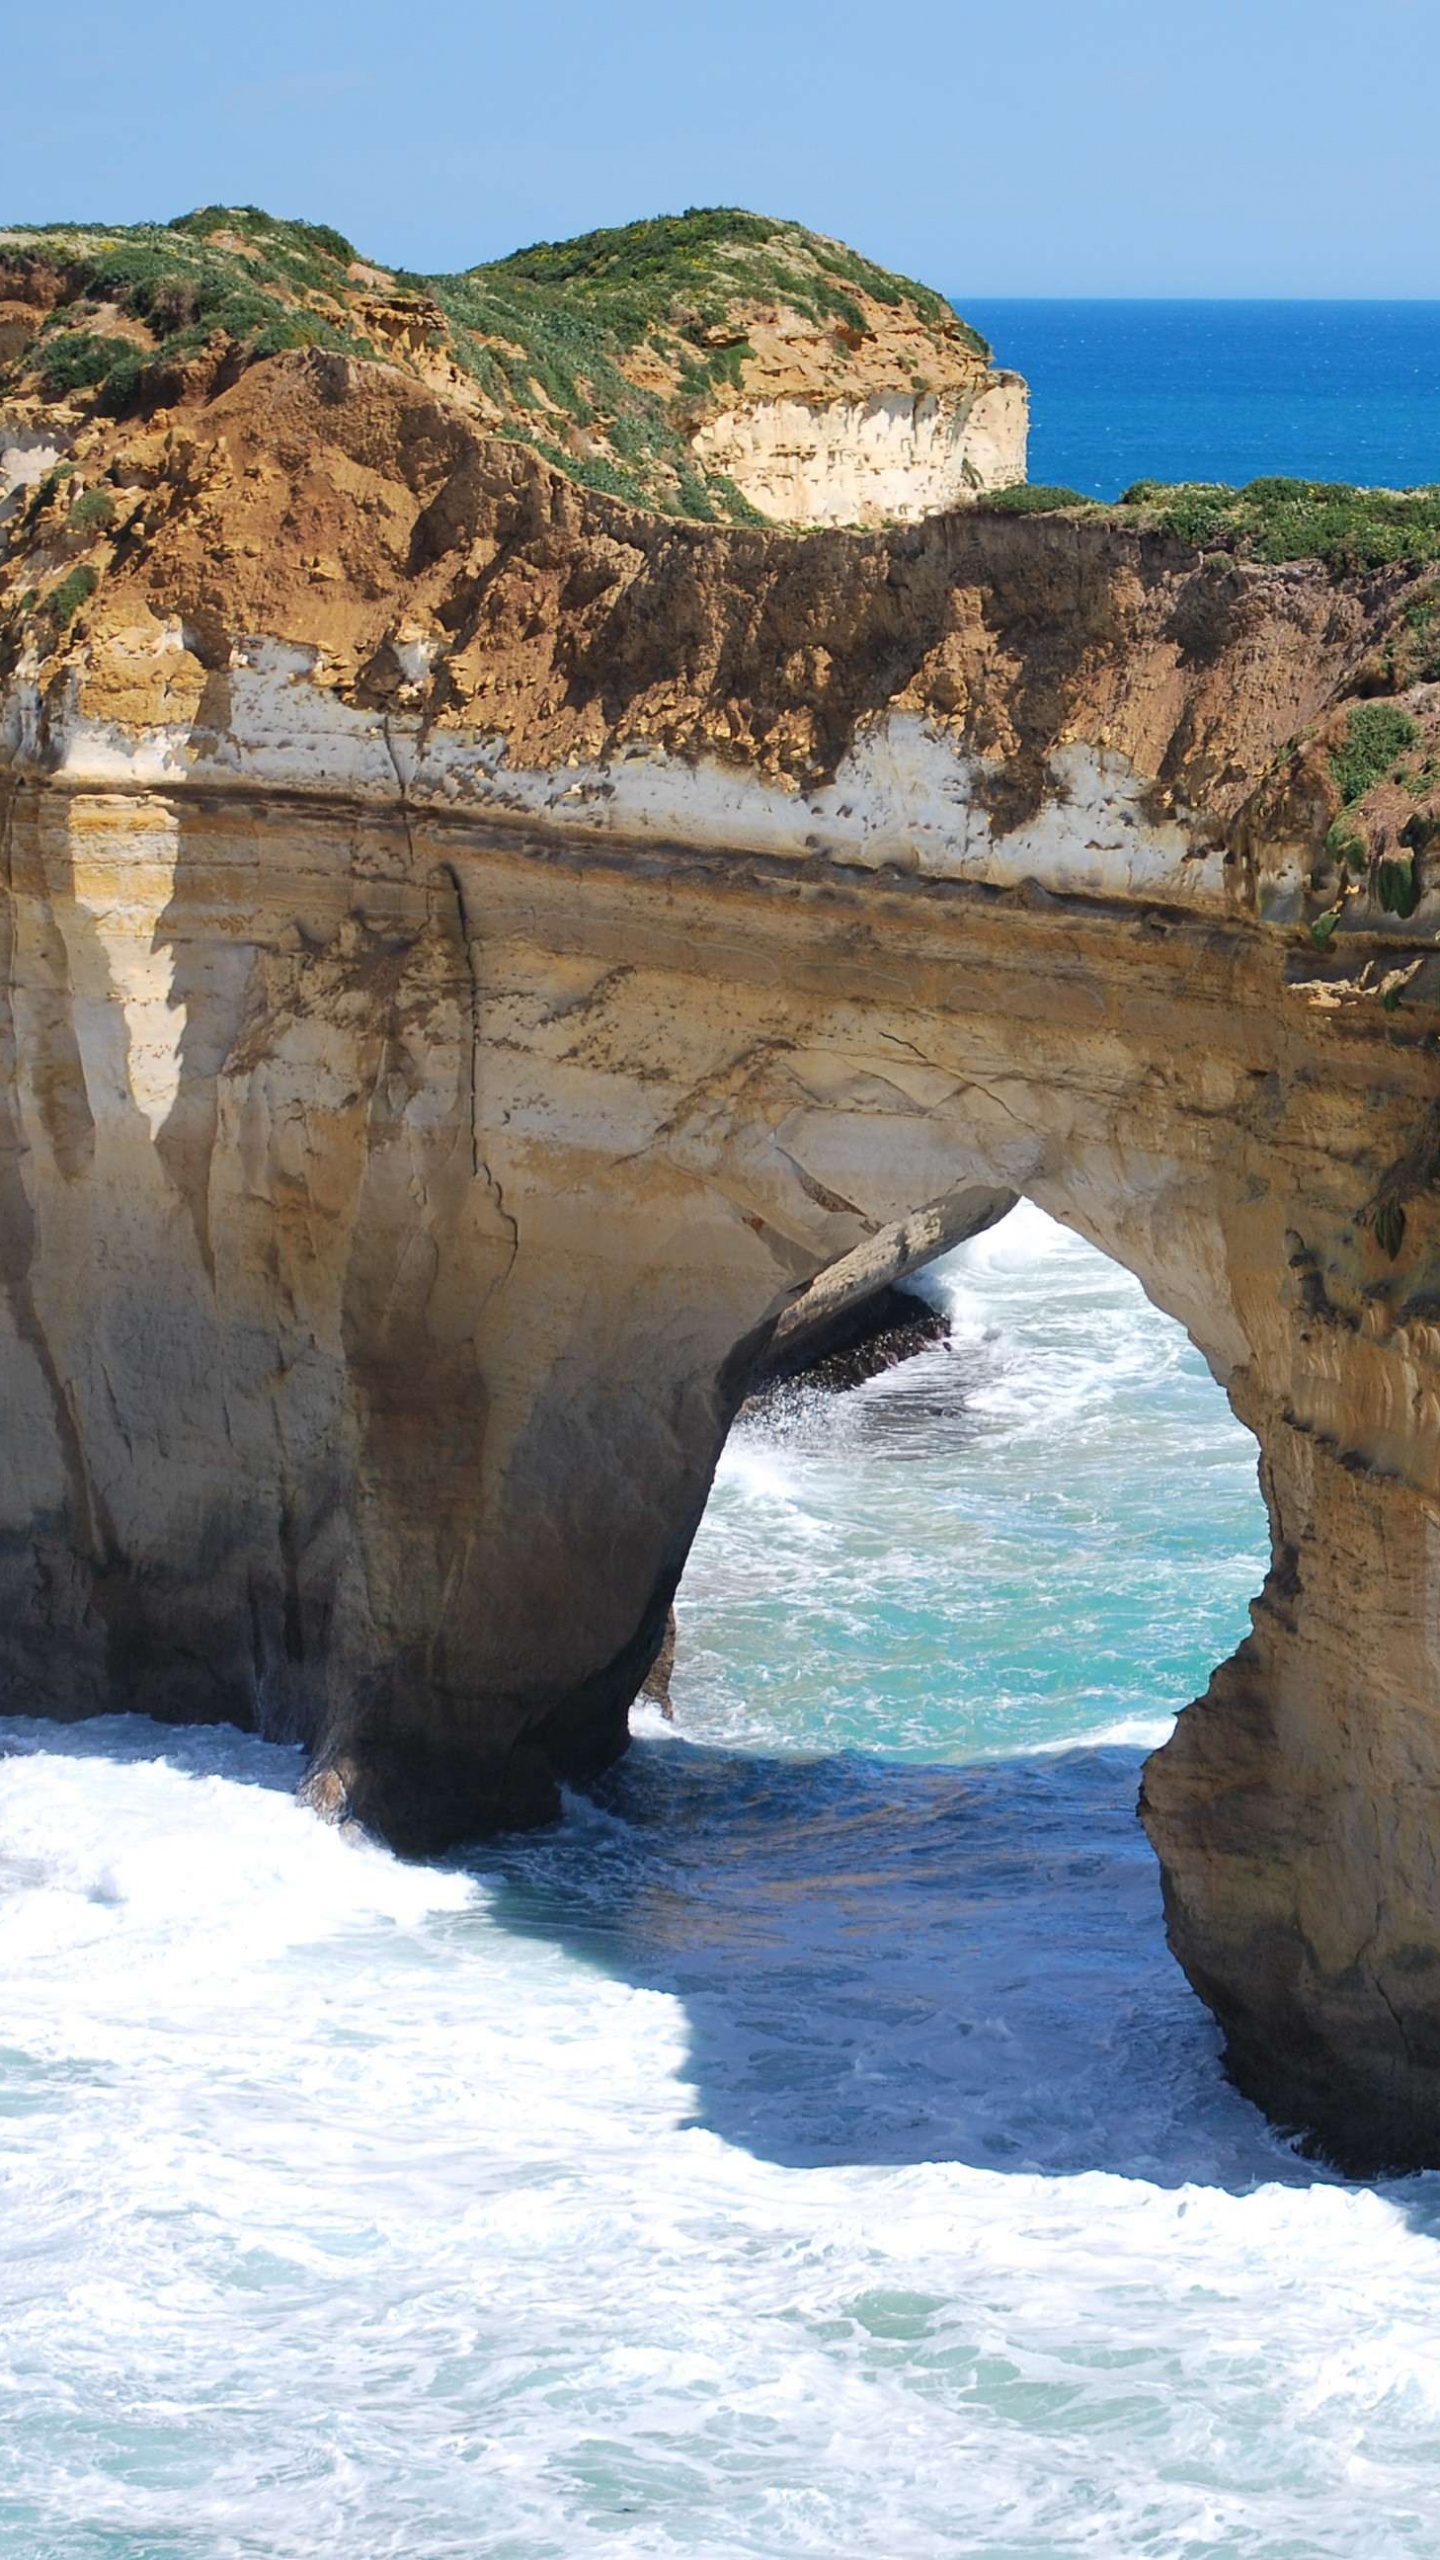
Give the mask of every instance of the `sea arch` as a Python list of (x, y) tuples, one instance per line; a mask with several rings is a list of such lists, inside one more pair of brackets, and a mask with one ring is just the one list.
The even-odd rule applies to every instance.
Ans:
[[(1440, 2159), (1440, 1928), (1432, 1816), (1440, 1780), (1440, 1305), (1434, 893), (1403, 918), (1363, 896), (1307, 930), (1326, 863), (1325, 720), (1383, 673), (1405, 583), (1199, 560), (1165, 536), (969, 513), (867, 538), (709, 531), (631, 515), (431, 411), (415, 386), (297, 364), (223, 394), (189, 431), (185, 488), (62, 664), (12, 667), (3, 703), (6, 968), (0, 978), (0, 1372), (9, 1422), (0, 1495), (0, 1678), (7, 1707), (228, 1718), (306, 1743), (315, 1798), (420, 1851), (553, 1810), (556, 1786), (618, 1753), (736, 1405), (777, 1332), (849, 1258), (936, 1250), (1020, 1193), (1087, 1234), (1187, 1328), (1259, 1444), (1274, 1556), (1252, 1635), (1147, 1770), (1145, 1802), (1178, 1955), (1222, 2020), (1244, 2085), (1355, 2156)], [(248, 487), (283, 427), (298, 502), (337, 509), (336, 556), (369, 560), (340, 600), (237, 547), (216, 590), (205, 521), (187, 553), (185, 490)], [(417, 527), (404, 578), (373, 547), (374, 475)]]
[[(12, 1075), (29, 1233), (11, 1280), (15, 1452), (6, 1553), (9, 1692), (61, 1712), (119, 1706), (230, 1718), (308, 1740), (318, 1795), (421, 1851), (551, 1809), (557, 1777), (584, 1777), (619, 1752), (736, 1404), (779, 1333), (924, 1260), (1024, 1195), (1087, 1235), (1184, 1324), (1259, 1442), (1275, 1555), (1252, 1635), (1146, 1773), (1146, 1817), (1161, 1855), (1176, 1950), (1225, 2023), (1238, 2072), (1273, 2105), (1349, 2140), (1396, 2088), (1413, 2110), (1434, 1973), (1421, 1934), (1434, 1780), (1433, 1522), (1411, 1376), (1426, 1339), (1348, 1313), (1341, 1286), (1370, 1308), (1388, 1269), (1348, 1140), (1387, 1078), (1393, 1127), (1425, 1119), (1426, 1061), (1413, 1046), (1328, 1045), (1323, 1092), (1306, 1069), (1314, 1009), (1274, 939), (1217, 919), (836, 869), (822, 881), (776, 861), (436, 833), (371, 814), (364, 828), (379, 887), (358, 893), (353, 819), (172, 802), (155, 982), (137, 987), (132, 961), (137, 828), (155, 859), (153, 804), (34, 794), (15, 831)], [(239, 875), (247, 898), (244, 965), (224, 945)]]

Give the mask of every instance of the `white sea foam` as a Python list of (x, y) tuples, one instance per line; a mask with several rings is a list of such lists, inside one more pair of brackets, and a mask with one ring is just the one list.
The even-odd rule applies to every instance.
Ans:
[(1049, 1757), (1080, 1750), (1117, 1749), (1149, 1753), (1161, 1747), (1174, 1731), (1174, 1717), (1124, 1717), (1109, 1725), (1094, 1727), (1032, 1743), (1012, 1746), (1018, 1753), (1028, 1757)]
[[(1303, 2163), (1224, 2082), (1214, 2030), (1165, 1954), (1153, 1865), (1132, 1816), (1138, 1758), (1240, 1628), (1264, 1543), (1247, 1448), (1194, 1359), (1126, 1283), (1032, 1223), (1028, 1260), (1002, 1229), (969, 1252), (977, 1331), (955, 1359), (818, 1409), (783, 1443), (753, 1432), (729, 1457), (683, 1593), (676, 1731), (647, 1710), (631, 1762), (552, 1833), (492, 1846), (468, 1866), (412, 1867), (318, 1825), (294, 1802), (295, 1755), (229, 1734), (171, 1734), (141, 1723), (0, 1729), (0, 2388), (0, 2555), (15, 2560), (665, 2560), (839, 2560), (870, 2550), (907, 2560), (1430, 2560), (1440, 2372), (1434, 2325), (1440, 2180), (1355, 2189)], [(1076, 1392), (1037, 1439), (1024, 1401), (1051, 1355)], [(1010, 1374), (1016, 1403), (974, 1406)]]

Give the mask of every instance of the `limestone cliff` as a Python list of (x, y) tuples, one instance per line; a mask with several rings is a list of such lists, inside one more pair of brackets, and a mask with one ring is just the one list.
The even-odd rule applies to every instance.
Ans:
[(523, 443), (584, 484), (697, 520), (780, 517), (793, 522), (902, 521), (1024, 480), (1028, 398), (1020, 377), (993, 369), (985, 343), (935, 293), (797, 225), (728, 209), (698, 210), (539, 246), (453, 276), (398, 275), (364, 260), (332, 229), (219, 206), (161, 225), (0, 232), (0, 395), (152, 412), (233, 380), (246, 363), (304, 345), (396, 363), (486, 430)]
[[(1259, 1441), (1275, 1558), (1251, 1639), (1149, 1768), (1145, 1793), (1179, 1954), (1223, 2020), (1244, 2084), (1356, 2154), (1440, 2158), (1440, 1954), (1432, 1823), (1440, 1772), (1440, 990), (1434, 573), (1201, 553), (1149, 511), (1017, 517), (985, 504), (869, 536), (683, 523), (578, 485), (406, 369), (310, 349), (196, 379), (163, 408), (26, 410), (10, 433), (22, 465), (0, 578), (4, 972), (0, 972), (0, 1680), (7, 1709), (229, 1717), (309, 1744), (318, 1794), (420, 1849), (553, 1808), (556, 1786), (619, 1752), (734, 1408), (813, 1282), (891, 1276), (1026, 1193), (1116, 1254), (1188, 1328)], [(64, 457), (34, 479), (46, 426)]]
[(725, 474), (761, 514), (784, 523), (869, 525), (911, 520), (964, 502), (979, 493), (1013, 486), (1024, 479), (1028, 418), (1026, 386), (1016, 374), (996, 374), (974, 395), (880, 392), (825, 401), (791, 396), (752, 400), (700, 426), (692, 441), (697, 456), (708, 468)]

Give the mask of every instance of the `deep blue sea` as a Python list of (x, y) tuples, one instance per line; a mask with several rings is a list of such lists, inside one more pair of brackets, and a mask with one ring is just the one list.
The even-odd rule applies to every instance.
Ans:
[(1389, 487), (1440, 481), (1440, 302), (994, 300), (968, 297), (956, 306), (992, 341), (998, 361), (1026, 375), (1033, 393), (1029, 477), (1109, 500), (1137, 479), (1244, 481), (1271, 473)]

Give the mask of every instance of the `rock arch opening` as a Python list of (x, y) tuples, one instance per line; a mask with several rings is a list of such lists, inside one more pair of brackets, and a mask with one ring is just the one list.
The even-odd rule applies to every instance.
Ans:
[[(1440, 2154), (1440, 1956), (1431, 1817), (1440, 1781), (1432, 1307), (1423, 1284), (1434, 1066), (1414, 1029), (1338, 1031), (1278, 939), (1213, 917), (677, 847), (569, 846), (470, 826), (430, 854), (414, 821), (178, 795), (167, 802), (18, 790), (11, 815), (10, 1082), (24, 1214), (10, 1228), (11, 1459), (0, 1558), (6, 1691), (21, 1706), (215, 1716), (308, 1743), (316, 1797), (421, 1852), (552, 1811), (558, 1780), (592, 1777), (624, 1748), (629, 1707), (656, 1652), (728, 1425), (759, 1360), (814, 1284), (900, 1230), (931, 1251), (1023, 1194), (1101, 1247), (1182, 1323), (1259, 1442), (1275, 1555), (1252, 1635), (1146, 1778), (1146, 1818), (1164, 1868), (1174, 1945), (1224, 2025), (1243, 2085), (1358, 2158)], [(75, 1088), (92, 1114), (82, 1148), (61, 1102)], [(1399, 1259), (1390, 1201), (1409, 1203)]]
[(681, 1707), (746, 1728), (744, 1699), (711, 1700), (696, 1669), (722, 1629), (726, 1659), (754, 1665), (771, 1741), (793, 1716), (793, 1746), (936, 1752), (948, 1758), (1046, 1750), (1105, 1736), (1150, 1750), (1243, 1635), (1269, 1560), (1269, 1533), (1256, 1476), (1256, 1447), (1190, 1343), (1118, 1265), (1026, 1201), (912, 1279), (916, 1315), (939, 1310), (944, 1328), (881, 1340), (882, 1365), (857, 1383), (850, 1361), (831, 1362), (763, 1385), (736, 1418), (676, 1601), (684, 1632), (675, 1679)]
[[(967, 2158), (987, 2167), (1087, 2165), (1182, 2177), (1203, 2125), (1233, 2121), (1215, 2087), (1213, 2043), (1197, 2030), (1163, 1950), (1157, 1874), (1134, 1813), (1140, 1762), (1244, 1630), (1269, 1550), (1252, 1442), (1187, 1340), (1117, 1265), (1026, 1203), (926, 1275), (949, 1331), (857, 1387), (794, 1376), (747, 1402), (731, 1431), (679, 1593), (674, 1726), (641, 1709), (634, 1756), (601, 1785), (604, 1805), (624, 1818), (616, 1879), (644, 1876), (624, 1934), (645, 1979), (685, 1988), (702, 2122), (785, 2160)], [(1134, 2045), (1129, 2126), (1105, 2096), (1106, 2075)], [(811, 1986), (786, 2046), (784, 1984)], [(538, 1851), (547, 1894), (565, 1896), (552, 1855)]]

